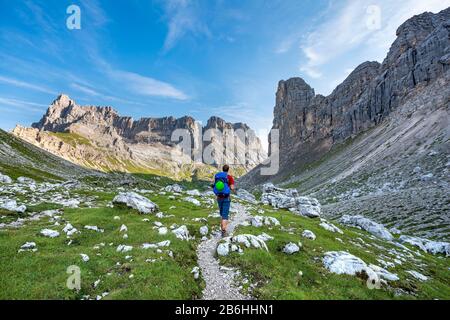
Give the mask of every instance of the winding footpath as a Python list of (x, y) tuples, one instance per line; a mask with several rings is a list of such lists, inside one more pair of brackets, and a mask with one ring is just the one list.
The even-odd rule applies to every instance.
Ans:
[[(248, 300), (253, 298), (249, 296), (242, 294), (234, 282), (234, 272), (230, 269), (221, 267), (215, 256), (216, 249), (221, 237), (220, 231), (219, 233), (214, 234), (207, 240), (201, 242), (197, 249), (198, 263), (201, 270), (201, 273), (206, 285), (205, 289), (203, 291), (203, 300)], [(244, 206), (238, 203), (232, 202), (232, 211), (237, 212), (231, 215), (231, 219), (228, 228), (229, 235), (232, 235), (235, 228), (250, 217)]]

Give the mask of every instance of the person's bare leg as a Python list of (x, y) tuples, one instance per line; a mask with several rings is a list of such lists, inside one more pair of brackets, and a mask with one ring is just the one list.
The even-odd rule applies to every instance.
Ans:
[(228, 224), (228, 220), (223, 220), (223, 225), (222, 230), (226, 231), (227, 229)]

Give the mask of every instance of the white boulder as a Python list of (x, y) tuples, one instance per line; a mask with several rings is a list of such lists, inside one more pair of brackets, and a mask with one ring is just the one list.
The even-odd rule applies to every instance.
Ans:
[(113, 199), (113, 203), (120, 204), (124, 204), (138, 211), (143, 214), (147, 214), (152, 213), (158, 211), (158, 206), (154, 203), (145, 197), (138, 194), (134, 192), (128, 192), (124, 193), (120, 193)]
[(37, 251), (37, 246), (35, 242), (25, 242), (27, 243), (23, 244), (19, 250), (19, 252), (28, 251), (33, 251), (33, 252)]
[(27, 207), (24, 205), (22, 205), (18, 206), (16, 200), (6, 200), (4, 203), (0, 204), (0, 208), (10, 211), (14, 212), (23, 213), (26, 211)]
[(186, 226), (184, 225), (181, 226), (173, 230), (172, 231), (178, 239), (185, 240), (189, 240), (189, 232)]
[(329, 252), (326, 252), (323, 259), (323, 263), (326, 269), (333, 273), (339, 274), (356, 275), (363, 272), (373, 279), (375, 275), (378, 279), (382, 279), (390, 281), (395, 281), (399, 280), (398, 276), (378, 266), (372, 264), (368, 266), (364, 261), (357, 257), (347, 252), (343, 251), (333, 251)]
[(199, 279), (200, 274), (200, 270), (198, 266), (197, 266), (193, 268), (191, 272), (196, 280)]
[(118, 247), (116, 249), (117, 252), (122, 252), (122, 253), (131, 251), (133, 248), (132, 246), (126, 245), (118, 245)]
[(263, 192), (261, 197), (261, 201), (263, 204), (270, 205), (277, 208), (288, 209), (292, 212), (304, 216), (313, 218), (320, 217), (321, 209), (320, 203), (315, 198), (300, 196), (298, 195), (298, 191), (295, 189), (287, 189), (279, 188), (275, 187), (272, 183), (268, 183), (263, 186)]
[(9, 176), (5, 175), (4, 175), (0, 173), (0, 183), (6, 184), (10, 184), (12, 183), (12, 179)]
[(222, 256), (228, 255), (230, 251), (234, 251), (243, 252), (240, 246), (241, 244), (248, 248), (252, 248), (251, 247), (268, 251), (267, 245), (263, 239), (265, 237), (256, 236), (249, 234), (242, 234), (236, 236), (223, 238), (221, 244), (220, 242), (217, 248), (217, 253)]
[(282, 251), (287, 254), (293, 254), (300, 251), (300, 247), (296, 244), (291, 242), (291, 243), (286, 244)]
[(17, 182), (21, 184), (35, 184), (35, 181), (33, 179), (26, 177), (20, 176), (22, 177), (17, 178)]
[(230, 250), (229, 249), (229, 243), (225, 242), (224, 243), (220, 243), (217, 248), (217, 251), (218, 255), (222, 256), (226, 256), (228, 255)]
[(58, 231), (53, 230), (49, 229), (44, 229), (40, 231), (40, 234), (47, 237), (54, 238), (59, 236), (60, 235)]
[(68, 236), (70, 236), (76, 233), (78, 230), (69, 223), (67, 223), (65, 227), (64, 227), (62, 231)]
[(302, 234), (302, 237), (312, 240), (315, 240), (316, 238), (316, 236), (312, 231), (308, 230), (304, 230)]
[(309, 197), (298, 197), (294, 200), (296, 200), (297, 212), (301, 215), (307, 217), (313, 218), (320, 217), (321, 211), (321, 206), (317, 199)]
[(168, 232), (168, 228), (166, 227), (160, 227), (158, 230), (159, 235), (166, 235)]
[(415, 246), (426, 252), (436, 255), (437, 254), (445, 254), (447, 257), (450, 256), (450, 243), (444, 242), (432, 241), (427, 239), (416, 237), (409, 236), (405, 235), (401, 235), (399, 239), (400, 243), (407, 243), (411, 245)]
[(199, 231), (202, 236), (206, 236), (207, 235), (209, 231), (207, 226), (206, 225), (201, 227), (200, 227)]
[(101, 233), (105, 232), (104, 231), (104, 229), (102, 229), (97, 226), (85, 225), (87, 226), (84, 226), (85, 229)]
[(251, 218), (251, 225), (255, 227), (262, 227), (263, 225), (270, 226), (276, 226), (280, 225), (280, 223), (277, 219), (273, 217), (255, 216)]
[(326, 269), (333, 273), (339, 274), (343, 274), (354, 275), (363, 271), (368, 267), (365, 262), (359, 258), (349, 253), (342, 251), (337, 252), (333, 251), (331, 252), (326, 252), (323, 259), (323, 263)]
[(201, 196), (201, 194), (199, 190), (195, 189), (191, 190), (186, 191), (186, 195), (187, 194), (191, 196)]
[(265, 233), (261, 233), (263, 234), (256, 236), (260, 239), (265, 242), (269, 241), (274, 239), (275, 238)]
[(201, 205), (200, 201), (194, 198), (189, 196), (190, 197), (187, 197), (183, 198), (183, 200), (191, 203), (195, 205), (195, 206), (199, 206)]

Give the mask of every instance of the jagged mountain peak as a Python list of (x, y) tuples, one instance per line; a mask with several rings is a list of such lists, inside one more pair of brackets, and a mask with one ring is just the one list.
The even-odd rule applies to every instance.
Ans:
[[(214, 143), (213, 149), (218, 151), (213, 156), (214, 162), (209, 164), (236, 164), (236, 168), (247, 170), (262, 162), (266, 155), (259, 139), (247, 125), (242, 123), (230, 123), (218, 117), (212, 116), (204, 127), (191, 116), (185, 116), (178, 118), (171, 116), (158, 118), (146, 117), (136, 120), (128, 116), (122, 116), (110, 106), (80, 106), (67, 95), (61, 94), (55, 99), (39, 122), (33, 123), (31, 128), (15, 127), (13, 133), (25, 140), (78, 164), (102, 170), (131, 171), (140, 171), (156, 170), (165, 172), (169, 175), (180, 172), (180, 164), (188, 162), (190, 157), (198, 162), (197, 158), (209, 144)], [(227, 129), (247, 129), (245, 139), (240, 135), (243, 144), (223, 157), (222, 144), (216, 139), (212, 141), (203, 141), (201, 134), (210, 127), (223, 131)], [(191, 156), (186, 155), (174, 160), (171, 156), (177, 142), (177, 129), (185, 129), (191, 136)], [(239, 154), (246, 154), (249, 158), (240, 162)], [(235, 137), (242, 133), (234, 132)]]

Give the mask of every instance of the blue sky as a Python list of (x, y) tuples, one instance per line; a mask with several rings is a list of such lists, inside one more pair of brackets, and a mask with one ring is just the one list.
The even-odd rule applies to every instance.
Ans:
[[(319, 93), (327, 95), (358, 65), (367, 60), (382, 61), (395, 37), (395, 30), (402, 22), (413, 15), (426, 11), (436, 12), (450, 6), (450, 0), (405, 0), (401, 1), (375, 0), (291, 0), (204, 1), (184, 0), (157, 1), (117, 0), (113, 1), (79, 0), (12, 1), (0, 0), (0, 128), (10, 130), (17, 124), (28, 126), (39, 119), (53, 99), (60, 93), (66, 93), (80, 104), (113, 106), (121, 115), (129, 115), (135, 118), (190, 115), (204, 123), (211, 115), (222, 116), (225, 120), (246, 122), (262, 136), (271, 127), (276, 88), (279, 80), (297, 76), (303, 77)], [(66, 27), (67, 7), (74, 4), (81, 8), (81, 30), (70, 30)]]

